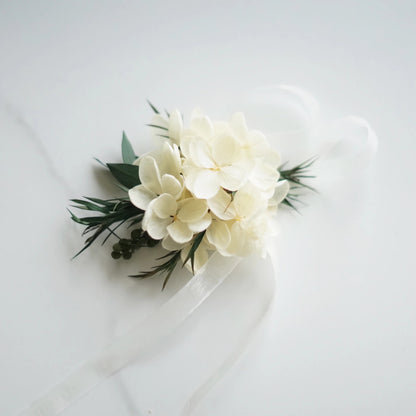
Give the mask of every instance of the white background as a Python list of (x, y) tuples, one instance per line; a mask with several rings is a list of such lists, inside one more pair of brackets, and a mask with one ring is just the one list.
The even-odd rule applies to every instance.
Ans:
[[(12, 416), (118, 334), (123, 332), (170, 296), (183, 282), (180, 277), (162, 294), (159, 281), (135, 282), (124, 276), (137, 270), (138, 265), (112, 262), (107, 249), (96, 247), (72, 263), (68, 260), (81, 244), (80, 229), (71, 223), (65, 210), (69, 198), (84, 195), (107, 196), (113, 188), (102, 189), (92, 155), (107, 161), (117, 161), (122, 128), (141, 151), (149, 147), (145, 125), (150, 117), (145, 98), (167, 108), (179, 107), (186, 112), (198, 104), (216, 116), (228, 117), (220, 111), (226, 103), (238, 103), (237, 96), (258, 86), (280, 83), (299, 85), (317, 97), (327, 118), (353, 113), (368, 119), (380, 137), (379, 152), (369, 171), (344, 196), (324, 195), (305, 208), (302, 216), (290, 217), (282, 227), (277, 299), (261, 335), (229, 374), (217, 385), (194, 413), (200, 415), (412, 415), (416, 413), (415, 264), (415, 103), (415, 3), (411, 1), (237, 1), (200, 2), (20, 1), (0, 3), (0, 162), (1, 198), (0, 383), (0, 414)], [(183, 381), (195, 365), (165, 346), (154, 358), (143, 359), (96, 390), (64, 414), (172, 416), (192, 383)], [(227, 308), (227, 298), (233, 291), (231, 282), (218, 295), (215, 313)], [(200, 329), (211, 312), (209, 303), (201, 314)], [(186, 340), (192, 321), (178, 336)]]

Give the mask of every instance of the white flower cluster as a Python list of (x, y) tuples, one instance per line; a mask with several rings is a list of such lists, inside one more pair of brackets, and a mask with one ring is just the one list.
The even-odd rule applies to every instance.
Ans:
[(276, 211), (278, 205), (285, 197), (289, 189), (288, 181), (279, 181), (278, 167), (280, 163), (279, 154), (271, 148), (266, 138), (260, 131), (248, 130), (243, 113), (235, 113), (229, 122), (213, 122), (205, 115), (194, 110), (188, 127), (184, 126), (179, 112), (174, 110), (167, 119), (157, 114), (154, 122), (168, 137), (157, 151), (146, 154), (137, 160), (141, 184), (129, 190), (129, 198), (134, 205), (145, 211), (142, 227), (153, 239), (162, 240), (162, 246), (169, 251), (181, 250), (182, 260), (186, 259), (195, 237), (202, 232), (206, 232), (194, 255), (194, 268), (199, 271), (208, 260), (208, 252), (213, 249), (225, 256), (245, 256), (255, 253), (264, 254), (264, 240), (270, 228), (270, 219)]

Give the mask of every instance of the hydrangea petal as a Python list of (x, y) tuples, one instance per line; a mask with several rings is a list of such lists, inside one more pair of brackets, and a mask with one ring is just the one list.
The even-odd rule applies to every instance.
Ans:
[(214, 197), (208, 199), (207, 203), (211, 211), (219, 218), (223, 220), (227, 220), (235, 218), (235, 212), (232, 204), (232, 200), (231, 195), (222, 189), (220, 189)]
[(276, 186), (274, 194), (272, 198), (272, 202), (277, 205), (283, 201), (288, 193), (290, 188), (289, 182), (287, 180), (283, 180), (278, 182), (277, 186)]
[(216, 166), (212, 158), (211, 150), (207, 142), (203, 139), (198, 137), (194, 137), (190, 142), (189, 147), (190, 157), (194, 164), (202, 168), (215, 168)]
[(169, 122), (168, 134), (171, 140), (172, 140), (177, 144), (179, 143), (180, 137), (183, 127), (182, 115), (181, 114), (178, 110), (175, 110), (170, 113)]
[(174, 176), (167, 174), (166, 174), (162, 176), (161, 181), (161, 185), (162, 191), (163, 193), (167, 193), (171, 195), (176, 199), (179, 197), (183, 189), (183, 187), (179, 180), (174, 177)]
[(199, 199), (190, 198), (185, 200), (181, 206), (178, 212), (177, 216), (181, 221), (189, 223), (191, 222), (195, 222), (199, 220), (206, 214), (208, 207), (206, 201)]
[(194, 194), (197, 198), (206, 199), (213, 197), (218, 191), (220, 187), (218, 172), (206, 169), (201, 169), (198, 171), (196, 171), (192, 181), (192, 189), (190, 189)]
[(168, 120), (165, 119), (162, 115), (158, 114), (154, 114), (154, 115), (150, 124), (153, 126), (160, 126), (158, 127), (153, 127), (153, 132), (154, 130), (155, 135), (160, 135), (163, 130), (168, 128)]
[(247, 140), (249, 145), (250, 151), (252, 157), (262, 157), (267, 156), (270, 151), (272, 150), (265, 136), (262, 132), (255, 130), (251, 130), (248, 134)]
[(162, 241), (162, 247), (167, 250), (170, 251), (174, 251), (182, 249), (184, 245), (176, 242), (171, 238), (169, 234), (165, 236)]
[(191, 129), (195, 131), (200, 135), (205, 138), (208, 139), (212, 136), (214, 129), (213, 130), (213, 125), (210, 119), (206, 116), (194, 116), (191, 121), (190, 126)]
[(208, 241), (218, 249), (223, 250), (227, 248), (230, 243), (231, 239), (230, 230), (225, 222), (216, 220), (217, 221), (213, 221), (207, 230), (206, 234)]
[(253, 185), (260, 189), (264, 191), (270, 188), (275, 186), (280, 176), (278, 171), (270, 165), (257, 161), (250, 175), (250, 180)]
[(164, 193), (155, 199), (152, 205), (152, 208), (154, 212), (159, 218), (164, 219), (172, 217), (176, 214), (177, 208), (177, 203), (175, 198), (171, 194)]
[(239, 138), (243, 139), (246, 137), (248, 130), (244, 114), (241, 112), (237, 112), (232, 115), (231, 119), (231, 123), (230, 123), (234, 132)]
[(241, 166), (233, 165), (229, 165), (231, 166), (226, 166), (221, 168), (219, 172), (219, 181), (221, 186), (225, 189), (231, 191), (236, 191), (242, 186), (246, 179), (247, 171)]
[(270, 148), (266, 155), (264, 157), (264, 162), (271, 165), (277, 169), (280, 165), (281, 164), (281, 160), (280, 153), (277, 151), (271, 148)]
[(246, 246), (246, 240), (247, 238), (241, 225), (238, 221), (232, 225), (230, 232), (230, 243), (227, 248), (227, 252), (232, 255), (241, 256), (245, 256), (248, 251), (249, 251)]
[(176, 220), (167, 226), (167, 230), (169, 234), (174, 241), (178, 243), (185, 243), (189, 242), (192, 238), (193, 237), (193, 233), (186, 224), (180, 221), (180, 220)]
[(159, 169), (155, 160), (152, 156), (148, 155), (141, 159), (139, 166), (139, 176), (142, 184), (148, 189), (153, 192), (157, 194), (161, 194), (161, 189), (160, 176)]
[(239, 217), (243, 217), (245, 218), (250, 217), (262, 209), (266, 207), (266, 202), (256, 190), (251, 187), (246, 187), (245, 189), (241, 189), (235, 194), (233, 202), (235, 210)]
[(187, 224), (191, 231), (195, 233), (198, 233), (203, 231), (207, 229), (210, 225), (212, 220), (212, 216), (208, 213), (206, 213), (203, 217), (196, 221)]
[(153, 199), (157, 197), (155, 193), (149, 190), (143, 185), (138, 185), (128, 190), (129, 198), (132, 204), (141, 209), (146, 210)]
[(181, 164), (180, 153), (177, 144), (172, 144), (166, 141), (164, 142), (156, 160), (159, 169), (160, 175), (169, 174), (178, 178), (181, 170)]
[(151, 209), (148, 209), (145, 213), (144, 218), (142, 224), (143, 230), (147, 231), (147, 232), (153, 239), (158, 240), (164, 238), (167, 234), (167, 228), (171, 222), (171, 218), (162, 219), (155, 215)]
[(213, 140), (212, 145), (212, 151), (213, 157), (215, 161), (218, 166), (223, 166), (232, 164), (237, 161), (241, 158), (242, 150), (241, 145), (238, 140), (233, 137), (229, 135), (219, 135)]

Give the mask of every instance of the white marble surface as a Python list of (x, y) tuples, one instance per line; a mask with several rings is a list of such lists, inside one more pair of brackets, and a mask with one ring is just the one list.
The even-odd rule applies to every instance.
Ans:
[[(2, 196), (0, 224), (1, 228), (2, 289), (0, 293), (0, 414), (13, 415), (112, 339), (146, 316), (185, 282), (180, 276), (161, 294), (160, 281), (138, 282), (124, 277), (138, 268), (132, 263), (116, 264), (101, 247), (94, 248), (73, 262), (68, 260), (80, 245), (79, 228), (71, 223), (65, 210), (69, 198), (84, 195), (108, 195), (111, 189), (104, 187), (91, 156), (110, 161), (118, 157), (121, 132), (124, 128), (140, 152), (150, 147), (145, 127), (149, 114), (145, 98), (170, 108), (177, 106), (186, 111), (198, 104), (215, 116), (225, 117), (223, 110), (239, 100), (235, 97), (260, 85), (283, 83), (299, 85), (315, 94), (328, 118), (353, 113), (368, 118), (380, 137), (378, 157), (357, 186), (342, 192), (328, 192), (311, 202), (300, 217), (283, 217), (280, 241), (278, 290), (274, 308), (261, 333), (232, 371), (218, 384), (196, 410), (195, 415), (413, 415), (416, 411), (414, 398), (416, 366), (414, 241), (415, 225), (414, 105), (416, 64), (414, 48), (416, 10), (412, 1), (357, 1), (340, 2), (319, 1), (273, 2), (66, 2), (27, 1), (0, 3), (0, 156)], [(198, 344), (214, 346), (215, 322), (228, 316), (233, 305), (240, 308), (248, 290), (243, 284), (237, 291), (238, 279), (231, 279), (170, 341), (108, 381), (63, 414), (68, 415), (175, 415), (189, 393), (199, 366), (209, 368), (210, 361), (200, 362)]]

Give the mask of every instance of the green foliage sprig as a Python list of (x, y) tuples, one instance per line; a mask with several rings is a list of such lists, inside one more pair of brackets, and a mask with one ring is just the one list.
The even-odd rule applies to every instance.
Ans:
[(286, 163), (285, 163), (279, 167), (280, 179), (278, 180), (287, 180), (290, 185), (290, 189), (288, 193), (282, 203), (283, 204), (297, 211), (299, 210), (296, 205), (304, 203), (299, 199), (301, 196), (300, 192), (304, 189), (306, 189), (310, 191), (317, 192), (315, 188), (305, 183), (305, 180), (312, 179), (316, 177), (310, 174), (309, 171), (314, 163), (317, 161), (317, 157), (312, 157), (297, 165), (289, 169), (285, 169)]

